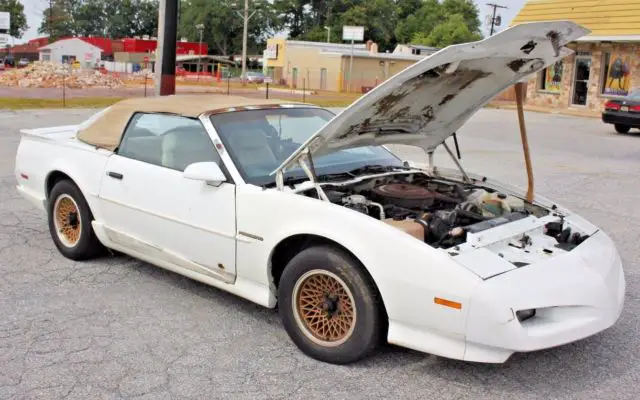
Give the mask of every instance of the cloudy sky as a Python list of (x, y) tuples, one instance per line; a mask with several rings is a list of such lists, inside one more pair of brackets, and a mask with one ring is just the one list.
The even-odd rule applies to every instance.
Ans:
[[(43, 17), (43, 12), (48, 6), (49, 0), (22, 0), (25, 7), (25, 12), (30, 28), (21, 40), (16, 40), (16, 43), (28, 41), (39, 36), (37, 32)], [(492, 8), (486, 5), (487, 2), (496, 3), (508, 7), (508, 9), (499, 10), (503, 20), (502, 28), (508, 25), (523, 5), (526, 0), (506, 0), (488, 1), (474, 0), (478, 6), (481, 20), (484, 24), (486, 16), (491, 14)], [(485, 36), (490, 32), (487, 26), (483, 25)]]

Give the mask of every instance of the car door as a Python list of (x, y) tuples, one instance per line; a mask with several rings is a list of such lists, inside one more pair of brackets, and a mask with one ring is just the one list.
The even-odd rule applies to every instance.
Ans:
[(215, 187), (203, 181), (187, 179), (182, 174), (188, 165), (198, 162), (216, 162), (224, 170), (221, 160), (205, 128), (199, 120), (175, 115), (150, 113), (138, 113), (133, 116), (126, 129), (121, 143), (107, 163), (99, 195), (105, 226), (111, 240), (117, 245), (137, 255), (170, 264), (174, 267), (187, 270), (230, 282), (234, 280), (236, 267), (236, 257), (235, 186), (226, 172), (227, 181)]

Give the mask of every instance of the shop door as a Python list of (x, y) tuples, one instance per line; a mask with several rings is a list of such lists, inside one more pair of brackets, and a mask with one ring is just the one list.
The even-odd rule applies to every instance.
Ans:
[(575, 66), (573, 90), (572, 103), (573, 105), (586, 106), (588, 94), (590, 73), (592, 61), (591, 54), (582, 54), (577, 56), (575, 60)]
[(327, 78), (327, 70), (324, 68), (322, 68), (320, 72), (320, 89), (322, 90), (326, 90)]

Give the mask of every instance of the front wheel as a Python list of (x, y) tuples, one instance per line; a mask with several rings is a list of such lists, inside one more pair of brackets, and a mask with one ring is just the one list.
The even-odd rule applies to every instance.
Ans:
[(93, 217), (84, 197), (76, 185), (69, 180), (62, 180), (55, 184), (49, 196), (48, 213), (48, 221), (50, 233), (56, 246), (64, 257), (77, 261), (92, 258), (98, 255), (103, 248), (94, 233), (91, 224)]
[(619, 133), (624, 134), (629, 132), (631, 128), (630, 126), (618, 124), (615, 124), (615, 130)]
[(381, 338), (383, 318), (381, 301), (378, 293), (367, 274), (353, 257), (337, 248), (326, 246), (319, 246), (305, 249), (292, 259), (286, 267), (281, 278), (278, 289), (279, 307), (280, 315), (287, 334), (302, 352), (317, 360), (335, 364), (347, 364), (363, 358), (376, 348)]

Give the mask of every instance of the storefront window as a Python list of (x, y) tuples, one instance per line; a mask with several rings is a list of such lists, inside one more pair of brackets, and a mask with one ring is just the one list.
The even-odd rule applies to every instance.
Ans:
[(539, 89), (542, 91), (557, 93), (561, 93), (561, 87), (563, 71), (563, 61), (559, 61), (554, 64), (541, 71), (540, 78), (540, 84)]
[(603, 55), (603, 78), (601, 86), (601, 94), (615, 96), (625, 96), (629, 94), (631, 83), (631, 69), (630, 56), (617, 52), (605, 52)]

